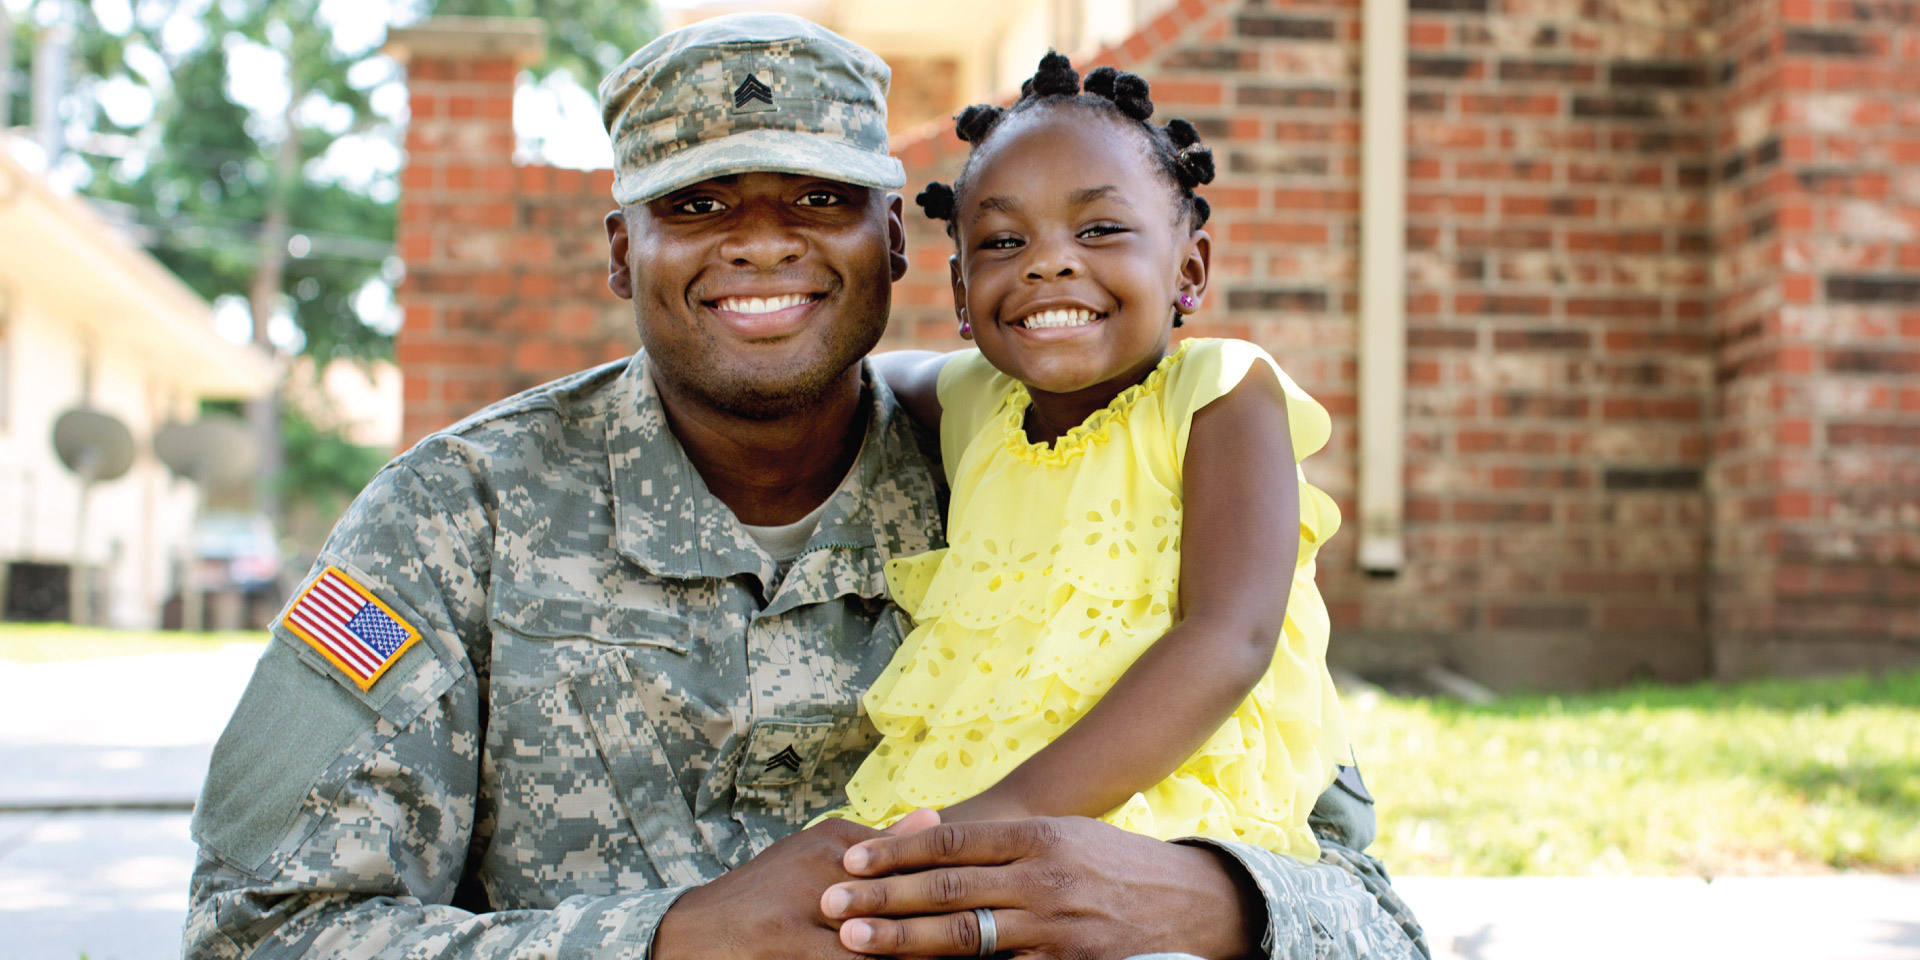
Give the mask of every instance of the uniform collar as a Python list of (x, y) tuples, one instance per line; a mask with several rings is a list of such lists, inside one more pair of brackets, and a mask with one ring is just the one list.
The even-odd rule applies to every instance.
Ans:
[[(754, 575), (764, 584), (772, 583), (777, 565), (744, 530), (731, 510), (712, 495), (669, 428), (644, 350), (628, 364), (607, 408), (605, 433), (617, 548), (625, 558), (657, 576), (684, 579)], [(829, 500), (820, 523), (786, 581), (765, 612), (769, 614), (851, 593), (873, 599), (885, 595), (884, 567), (888, 559), (925, 552), (939, 544), (942, 520), (935, 483), (908, 421), (882, 379), (863, 361), (864, 395), (871, 406), (863, 449), (849, 476)]]

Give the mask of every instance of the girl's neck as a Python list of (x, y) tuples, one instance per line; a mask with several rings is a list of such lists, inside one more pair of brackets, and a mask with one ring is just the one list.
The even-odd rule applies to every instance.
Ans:
[(1028, 386), (1031, 402), (1025, 418), (1024, 433), (1029, 443), (1050, 445), (1108, 405), (1124, 391), (1146, 380), (1165, 357), (1164, 353), (1146, 358), (1142, 363), (1120, 375), (1089, 387), (1066, 393), (1047, 392)]

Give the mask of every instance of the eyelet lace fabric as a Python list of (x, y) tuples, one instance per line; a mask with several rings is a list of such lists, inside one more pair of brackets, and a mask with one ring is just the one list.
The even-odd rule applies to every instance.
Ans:
[[(945, 428), (972, 430), (953, 472), (949, 548), (891, 562), (886, 573), (895, 600), (917, 624), (863, 701), (884, 738), (848, 785), (851, 818), (883, 825), (921, 806), (946, 806), (982, 791), (1049, 742), (1092, 707), (1144, 650), (1177, 622), (1181, 535), (1181, 462), (1192, 415), (1238, 383), (1252, 364), (1273, 361), (1251, 343), (1189, 340), (1142, 381), (1050, 445), (1028, 443), (1023, 428), (1030, 395), (977, 360), (955, 372), (969, 389), (994, 391), (972, 409), (949, 403)], [(1243, 840), (1309, 860), (1318, 854), (1305, 817), (1348, 746), (1325, 659), (1327, 616), (1313, 580), (1315, 550), (1340, 524), (1334, 503), (1301, 477), (1300, 552), (1273, 666), (1245, 702), (1176, 773), (1106, 815), (1112, 823), (1164, 839), (1194, 835)], [(1329, 434), (1326, 413), (1282, 373), (1297, 459), (1321, 448)]]

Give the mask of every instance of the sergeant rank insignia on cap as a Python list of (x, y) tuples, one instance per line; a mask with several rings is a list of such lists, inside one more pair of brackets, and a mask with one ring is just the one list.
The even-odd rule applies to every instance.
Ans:
[(403, 652), (420, 639), (419, 634), (361, 586), (334, 567), (327, 567), (290, 607), (281, 622), (349, 676), (364, 691), (369, 689)]
[[(741, 112), (774, 109), (771, 87), (761, 80), (753, 73), (749, 73), (733, 92), (733, 101), (736, 112)], [(756, 102), (764, 106), (750, 106)]]

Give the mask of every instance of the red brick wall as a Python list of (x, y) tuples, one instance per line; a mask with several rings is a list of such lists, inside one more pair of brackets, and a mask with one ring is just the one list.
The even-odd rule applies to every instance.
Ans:
[[(1357, 572), (1350, 534), (1322, 551), (1321, 582), (1337, 622), (1336, 659), (1379, 667), (1441, 661), (1498, 686), (1574, 686), (1920, 660), (1920, 172), (1920, 74), (1916, 3), (1839, 1), (1411, 0), (1406, 569), (1388, 581)], [(1148, 76), (1161, 115), (1192, 118), (1216, 149), (1214, 290), (1187, 333), (1244, 337), (1265, 344), (1336, 416), (1336, 439), (1308, 471), (1354, 515), (1361, 19), (1349, 0), (1186, 0), (1102, 59)], [(510, 165), (509, 65), (416, 62), (401, 240), (409, 267), (400, 355), (408, 374), (408, 435), (417, 436), (505, 393), (632, 350), (629, 313), (603, 289), (608, 177)], [(909, 203), (911, 272), (895, 289), (891, 345), (958, 346), (946, 278), (950, 241)], [(946, 132), (897, 143), (914, 191), (957, 170), (965, 147)]]
[(408, 272), (399, 296), (406, 320), (396, 340), (396, 357), (404, 376), (404, 432), (407, 443), (502, 397), (602, 361), (629, 355), (637, 347), (630, 311), (606, 289), (607, 253), (602, 219), (611, 208), (611, 171), (584, 172), (513, 163), (512, 97), (517, 70), (510, 60), (451, 61), (421, 58), (408, 64), (411, 112), (397, 241)]
[(1767, 3), (1740, 0), (1722, 11), (1724, 102), (1715, 148), (1714, 219), (1720, 294), (1715, 313), (1717, 402), (1713, 480), (1716, 490), (1713, 607), (1718, 669), (1732, 675), (1911, 662), (1920, 632), (1920, 241), (1920, 18), (1920, 4), (1794, 0)]
[[(1627, 31), (1609, 9), (1582, 18), (1537, 8), (1492, 15), (1487, 0), (1414, 0), (1410, 34), (1407, 566), (1395, 580), (1369, 580), (1354, 565), (1355, 536), (1337, 537), (1323, 550), (1320, 579), (1350, 660), (1405, 662), (1439, 658), (1494, 684), (1615, 683), (1632, 676), (1692, 677), (1708, 670), (1704, 613), (1706, 416), (1713, 388), (1709, 347), (1708, 125), (1714, 96), (1698, 45), (1706, 7), (1679, 3)], [(1111, 58), (1151, 79), (1160, 115), (1193, 118), (1215, 149), (1222, 176), (1205, 191), (1216, 209), (1214, 289), (1191, 334), (1246, 337), (1266, 345), (1337, 417), (1334, 445), (1309, 463), (1309, 474), (1354, 516), (1361, 31), (1358, 2), (1186, 3)], [(954, 344), (944, 265), (950, 244), (928, 228), (914, 235), (915, 270), (895, 291), (904, 334)], [(959, 154), (950, 138), (938, 151), (902, 143), (913, 183), (952, 175)]]

